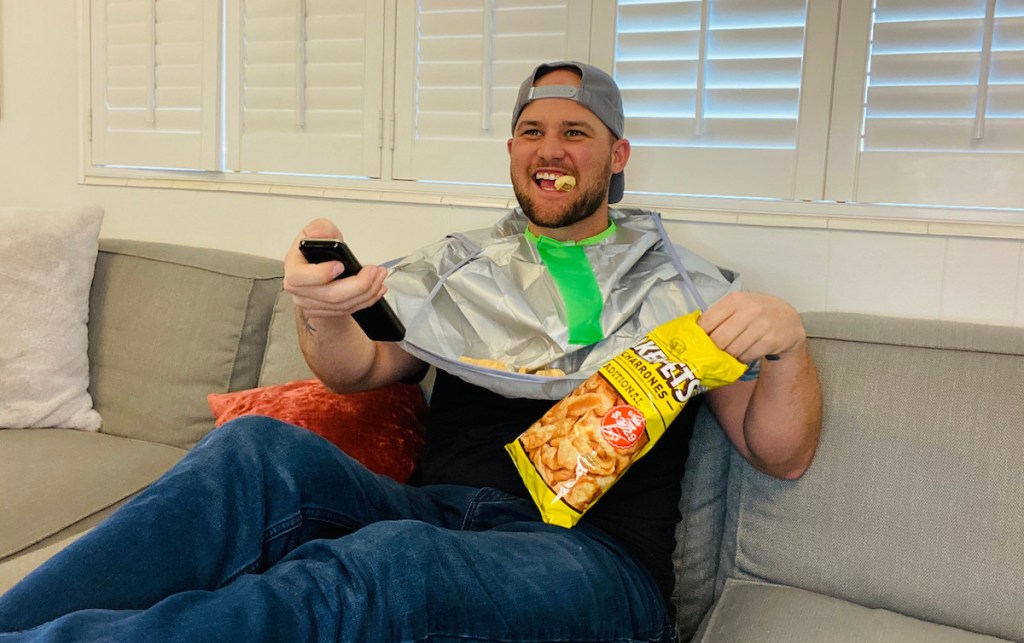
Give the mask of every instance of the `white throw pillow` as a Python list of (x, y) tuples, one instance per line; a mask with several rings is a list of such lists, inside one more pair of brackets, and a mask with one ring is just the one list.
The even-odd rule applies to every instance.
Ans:
[(21, 208), (0, 208), (0, 428), (66, 428), (98, 430), (102, 419), (94, 409), (89, 392), (88, 329), (89, 297), (98, 249), (98, 237), (103, 215), (102, 208), (90, 207), (61, 211)]

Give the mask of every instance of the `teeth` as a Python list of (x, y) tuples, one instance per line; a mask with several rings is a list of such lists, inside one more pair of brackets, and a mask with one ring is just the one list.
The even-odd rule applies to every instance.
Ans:
[(537, 180), (556, 180), (560, 176), (562, 176), (562, 174), (551, 172), (539, 172), (534, 175)]

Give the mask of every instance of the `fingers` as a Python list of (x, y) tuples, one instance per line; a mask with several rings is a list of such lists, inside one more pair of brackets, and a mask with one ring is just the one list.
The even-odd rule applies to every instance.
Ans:
[(343, 239), (341, 231), (334, 223), (327, 219), (319, 218), (311, 221), (305, 226), (297, 236), (294, 243), (297, 246), (299, 240), (305, 238), (314, 238)]
[(787, 302), (775, 297), (757, 293), (732, 293), (714, 304), (699, 318), (698, 323), (709, 335), (716, 345), (743, 362), (749, 362), (769, 355), (774, 356), (790, 351), (802, 342), (806, 336), (799, 314)]
[(367, 265), (357, 274), (341, 279), (344, 269), (340, 262), (334, 261), (312, 264), (308, 262), (299, 250), (299, 243), (302, 239), (313, 238), (342, 239), (341, 231), (327, 219), (316, 219), (307, 224), (293, 241), (285, 257), (284, 289), (291, 294), (295, 305), (303, 310), (308, 317), (341, 317), (370, 306), (382, 297), (386, 291), (384, 281), (388, 270), (375, 266)]
[(307, 263), (298, 248), (300, 240), (308, 238), (319, 238), (342, 239), (342, 233), (333, 222), (321, 218), (312, 221), (306, 225), (294, 239), (287, 252), (284, 260), (286, 277), (287, 280), (290, 270)]
[(291, 293), (295, 305), (303, 309), (309, 317), (334, 317), (343, 316), (368, 307), (384, 296), (387, 290), (384, 281), (388, 270), (375, 266), (365, 266), (357, 275), (347, 278), (309, 285), (290, 285), (285, 289)]

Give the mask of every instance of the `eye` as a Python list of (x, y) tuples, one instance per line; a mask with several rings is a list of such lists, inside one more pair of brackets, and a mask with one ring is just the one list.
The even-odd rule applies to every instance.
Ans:
[(580, 130), (576, 129), (571, 129), (566, 131), (565, 135), (569, 138), (584, 137), (586, 136), (586, 133)]

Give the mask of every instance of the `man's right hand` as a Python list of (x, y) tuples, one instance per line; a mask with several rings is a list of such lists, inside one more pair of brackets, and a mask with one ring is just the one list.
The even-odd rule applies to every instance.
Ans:
[(386, 291), (384, 281), (388, 270), (375, 266), (365, 266), (358, 274), (342, 280), (336, 280), (343, 270), (341, 263), (334, 261), (310, 265), (299, 250), (299, 242), (306, 238), (322, 238), (343, 239), (340, 230), (331, 222), (325, 219), (317, 219), (306, 225), (293, 242), (286, 255), (284, 263), (285, 272), (284, 289), (292, 295), (293, 301), (307, 319), (311, 319), (347, 316), (356, 311), (370, 306), (382, 297)]
[(284, 289), (291, 294), (296, 307), (296, 320), (300, 347), (313, 373), (329, 388), (338, 392), (352, 392), (371, 389), (411, 377), (423, 370), (423, 364), (400, 347), (398, 342), (372, 342), (351, 317), (351, 313), (371, 305), (384, 295), (387, 270), (376, 266), (366, 266), (356, 275), (343, 279), (336, 279), (343, 269), (340, 262), (333, 261), (320, 264), (309, 264), (299, 250), (299, 242), (306, 238), (342, 238), (340, 230), (328, 220), (318, 219), (307, 224), (293, 242), (285, 257)]

